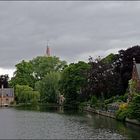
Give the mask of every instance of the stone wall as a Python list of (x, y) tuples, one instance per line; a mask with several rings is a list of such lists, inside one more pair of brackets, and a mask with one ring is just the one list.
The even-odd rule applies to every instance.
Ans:
[(90, 107), (85, 107), (84, 110), (85, 111), (91, 112), (101, 115), (113, 118), (116, 118), (114, 113), (107, 111), (96, 110)]
[(9, 106), (11, 103), (12, 102), (14, 101), (14, 97), (5, 97), (1, 98), (0, 96), (0, 106)]
[[(86, 107), (82, 110), (94, 113), (108, 117), (116, 119), (115, 113), (110, 112), (106, 111), (96, 110), (88, 106), (89, 107)], [(140, 127), (140, 122), (139, 121), (134, 119), (130, 119), (126, 118), (125, 121), (129, 123), (136, 124), (134, 125), (139, 125)]]

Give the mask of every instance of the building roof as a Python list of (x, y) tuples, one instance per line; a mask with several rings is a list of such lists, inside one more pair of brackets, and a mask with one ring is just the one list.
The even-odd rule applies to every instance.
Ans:
[(136, 68), (138, 73), (139, 80), (140, 78), (140, 64), (136, 64)]
[(0, 97), (3, 93), (3, 96), (12, 97), (14, 96), (14, 89), (12, 88), (3, 88), (5, 89), (0, 89)]

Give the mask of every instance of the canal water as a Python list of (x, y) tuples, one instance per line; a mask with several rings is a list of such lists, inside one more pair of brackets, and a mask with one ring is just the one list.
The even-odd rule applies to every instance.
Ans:
[(10, 108), (0, 108), (0, 139), (140, 139), (140, 127), (130, 124), (124, 124), (115, 120), (115, 119), (110, 118), (94, 114), (88, 113), (69, 112), (65, 112), (60, 108), (38, 108), (35, 110), (24, 108), (20, 109)]

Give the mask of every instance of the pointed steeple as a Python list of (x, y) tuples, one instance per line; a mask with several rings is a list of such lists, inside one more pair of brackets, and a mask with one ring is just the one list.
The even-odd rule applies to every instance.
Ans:
[(48, 41), (47, 43), (46, 52), (46, 56), (48, 56), (49, 58), (50, 54), (50, 49), (48, 45)]

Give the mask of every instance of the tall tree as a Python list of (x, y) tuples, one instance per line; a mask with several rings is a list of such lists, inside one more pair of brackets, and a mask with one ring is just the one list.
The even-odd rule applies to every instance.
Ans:
[(128, 82), (131, 78), (132, 74), (133, 62), (133, 58), (135, 58), (137, 63), (140, 63), (140, 55), (139, 57), (140, 51), (140, 46), (135, 46), (131, 48), (129, 48), (126, 50), (120, 50), (118, 54), (111, 54), (99, 61), (98, 60), (94, 61), (93, 61), (91, 57), (90, 60), (89, 64), (91, 65), (91, 69), (89, 73), (89, 93), (91, 94), (95, 94), (100, 97), (102, 93), (105, 97), (109, 98), (108, 97), (125, 93), (127, 88), (128, 88)]
[(31, 62), (29, 62), (31, 61), (27, 62), (23, 60), (24, 61), (22, 61), (16, 65), (16, 71), (14, 73), (14, 77), (11, 78), (10, 85), (13, 86), (18, 85), (16, 84), (23, 85), (29, 85), (29, 86), (34, 88), (35, 80), (33, 73), (33, 66)]
[[(97, 59), (94, 61), (91, 57), (89, 63), (91, 66), (91, 68), (89, 72), (89, 76), (88, 87), (89, 95), (92, 96), (94, 95), (98, 97), (98, 98), (103, 97), (108, 98), (112, 96), (122, 94), (121, 90), (122, 88), (121, 84), (122, 85), (120, 76), (115, 70), (115, 66), (113, 64), (115, 58), (116, 60), (116, 56), (111, 54), (112, 55), (110, 55), (103, 59)], [(111, 56), (112, 58), (109, 57)], [(109, 62), (108, 60), (109, 58)], [(112, 57), (113, 56), (115, 57)]]
[(128, 81), (131, 79), (132, 75), (133, 62), (133, 58), (135, 58), (136, 62), (139, 63), (140, 63), (140, 46), (136, 45), (138, 46), (134, 46), (125, 50), (121, 50), (119, 51), (118, 60), (117, 59), (118, 63), (118, 71), (121, 75), (122, 81), (123, 83), (124, 93), (128, 87)]
[(16, 66), (16, 70), (13, 78), (11, 78), (10, 84), (11, 86), (15, 86), (16, 84), (23, 85), (28, 85), (33, 88), (34, 88), (36, 82), (43, 79), (49, 72), (55, 72), (60, 71), (66, 66), (66, 62), (65, 61), (61, 61), (58, 57), (49, 57), (43, 56), (39, 56), (33, 59), (28, 62), (24, 61), (24, 60), (17, 64)]
[(53, 57), (39, 56), (35, 58), (31, 61), (34, 69), (34, 75), (37, 80), (40, 80), (44, 78), (44, 76), (50, 72), (58, 72), (63, 70), (66, 65), (66, 61), (62, 61), (57, 57), (53, 56), (55, 57)]
[(63, 92), (66, 99), (65, 100), (65, 106), (70, 106), (68, 107), (76, 108), (78, 107), (79, 99), (79, 98), (81, 94), (86, 94), (84, 93), (83, 92), (85, 87), (86, 89), (88, 79), (87, 78), (87, 73), (90, 67), (90, 65), (84, 62), (81, 61), (75, 64), (74, 63), (70, 64), (67, 68), (65, 68), (62, 74), (61, 85), (61, 92)]
[(59, 92), (59, 87), (60, 75), (61, 77), (60, 72), (49, 72), (43, 79), (37, 82), (35, 87), (41, 94), (40, 98), (42, 103), (46, 103), (48, 102), (52, 103), (56, 103), (58, 98)]

